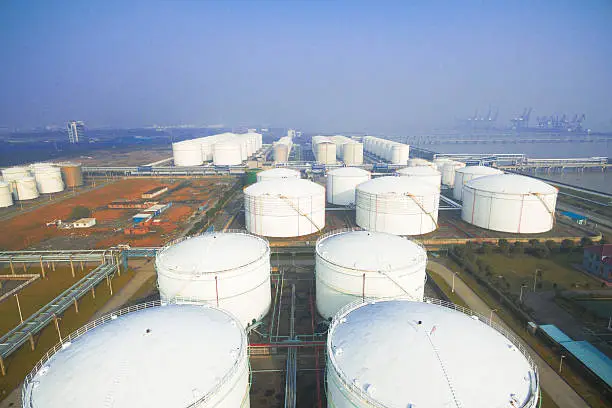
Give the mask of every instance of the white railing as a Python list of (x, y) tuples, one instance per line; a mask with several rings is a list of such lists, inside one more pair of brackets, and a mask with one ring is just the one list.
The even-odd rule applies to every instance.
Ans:
[[(521, 406), (509, 405), (497, 408), (530, 408), (535, 407), (539, 396), (539, 385), (538, 368), (528, 351), (526, 346), (513, 334), (497, 323), (492, 322), (490, 318), (462, 306), (438, 299), (425, 297), (423, 301), (425, 303), (433, 304), (458, 311), (471, 317), (477, 317), (479, 321), (486, 324), (501, 334), (509, 340), (526, 359), (533, 372), (529, 394), (525, 402)], [(375, 400), (361, 388), (352, 383), (338, 367), (334, 358), (332, 350), (332, 334), (334, 329), (340, 324), (345, 316), (352, 311), (370, 303), (375, 303), (384, 301), (401, 300), (409, 301), (412, 299), (406, 298), (385, 299), (385, 300), (366, 298), (366, 299), (354, 302), (344, 306), (337, 312), (328, 330), (328, 334), (327, 343), (329, 366), (333, 369), (336, 376), (341, 382), (343, 386), (350, 390), (369, 405), (378, 408), (390, 408), (385, 405)]]

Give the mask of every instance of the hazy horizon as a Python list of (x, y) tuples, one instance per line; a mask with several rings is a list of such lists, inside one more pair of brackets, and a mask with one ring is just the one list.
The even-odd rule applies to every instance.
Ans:
[(502, 1), (476, 2), (246, 1), (126, 1), (82, 1), (8, 1), (0, 3), (0, 43), (4, 56), (0, 69), (0, 127), (23, 128), (62, 124), (70, 119), (84, 120), (91, 127), (133, 127), (176, 124), (243, 126), (256, 124), (324, 132), (333, 129), (394, 135), (451, 127), (457, 119), (486, 114), (490, 106), (500, 110), (496, 126), (503, 127), (526, 107), (532, 107), (531, 124), (537, 116), (586, 113), (585, 126), (598, 131), (612, 131), (612, 3), (605, 1)]

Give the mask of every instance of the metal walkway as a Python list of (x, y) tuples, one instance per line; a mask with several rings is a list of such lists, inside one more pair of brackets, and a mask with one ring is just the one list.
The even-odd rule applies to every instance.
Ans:
[(45, 327), (59, 315), (103, 280), (117, 271), (117, 264), (105, 263), (96, 268), (83, 278), (25, 320), (19, 325), (10, 331), (0, 339), (0, 368), (4, 376), (5, 373), (4, 359), (19, 348), (41, 330)]
[(89, 249), (91, 250), (41, 251), (30, 251), (26, 250), (18, 251), (4, 251), (0, 252), (0, 262), (38, 262), (42, 260), (44, 262), (66, 262), (73, 261), (77, 262), (81, 261), (86, 262), (112, 262), (116, 256), (120, 254), (120, 251), (106, 250), (97, 250)]

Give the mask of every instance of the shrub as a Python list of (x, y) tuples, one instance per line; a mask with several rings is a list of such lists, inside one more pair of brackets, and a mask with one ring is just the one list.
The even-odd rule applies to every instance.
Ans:
[(91, 210), (87, 207), (79, 205), (73, 208), (70, 214), (70, 218), (73, 219), (87, 218), (91, 216)]

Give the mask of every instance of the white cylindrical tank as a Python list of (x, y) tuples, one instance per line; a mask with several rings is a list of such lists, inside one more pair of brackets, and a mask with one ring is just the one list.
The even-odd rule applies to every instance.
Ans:
[(342, 145), (342, 159), (345, 164), (349, 166), (352, 165), (359, 165), (363, 164), (363, 145), (355, 141), (350, 141)]
[(336, 408), (395, 407), (426, 407), (431, 408), (454, 407), (486, 408), (497, 407), (537, 408), (540, 388), (537, 366), (524, 347), (516, 338), (489, 325), (488, 316), (479, 316), (468, 310), (437, 299), (427, 299), (423, 302), (396, 299), (376, 301), (357, 302), (346, 307), (335, 316), (328, 330), (327, 345), (327, 406)]
[(246, 326), (264, 317), (268, 312), (271, 301), (270, 268), (270, 250), (267, 241), (260, 237), (245, 233), (231, 233), (215, 232), (188, 238), (170, 244), (157, 253), (155, 264), (158, 277), (158, 286), (162, 301), (188, 301), (205, 303), (217, 306), (233, 314)]
[(446, 185), (450, 187), (454, 187), (455, 173), (457, 169), (461, 168), (466, 166), (465, 163), (454, 161), (444, 162), (442, 169), (442, 184)]
[(333, 317), (343, 306), (363, 298), (389, 298), (406, 297), (419, 301), (423, 301), (427, 258), (425, 249), (415, 242), (396, 235), (371, 231), (343, 231), (329, 234), (319, 239), (316, 245), (316, 301), (318, 313), (326, 319)]
[(26, 167), (16, 166), (18, 167), (14, 167), (2, 169), (2, 176), (4, 181), (8, 183), (19, 179), (25, 177), (31, 176), (30, 170)]
[(370, 180), (371, 176), (370, 172), (359, 168), (347, 167), (340, 168), (328, 171), (326, 186), (327, 201), (332, 204), (346, 206), (355, 204), (355, 188), (360, 184), (369, 180)]
[(549, 184), (533, 178), (512, 174), (502, 174), (482, 177), (468, 181), (463, 188), (462, 220), (482, 228), (498, 231), (513, 233), (543, 233), (553, 228), (557, 195), (558, 190)]
[(35, 178), (30, 176), (26, 176), (28, 177), (23, 177), (12, 182), (14, 199), (21, 201), (34, 199), (39, 197), (39, 193), (37, 189), (37, 186)]
[(481, 177), (490, 175), (503, 174), (501, 170), (492, 167), (482, 166), (465, 166), (467, 167), (460, 168), (455, 171), (455, 176), (453, 190), (453, 199), (462, 201), (463, 197), (462, 191), (464, 185), (469, 181)]
[(0, 181), (0, 208), (4, 208), (13, 205), (13, 200), (11, 192), (10, 186), (8, 183)]
[(245, 223), (248, 231), (260, 235), (272, 237), (289, 237), (307, 235), (315, 233), (324, 228), (325, 224), (325, 187), (304, 179), (280, 179), (263, 181), (253, 184), (244, 189), (245, 211)]
[(240, 165), (242, 162), (242, 153), (241, 144), (234, 140), (229, 140), (225, 141), (220, 141), (216, 143), (213, 148), (213, 153), (214, 165), (219, 166)]
[(273, 144), (273, 156), (275, 162), (287, 162), (290, 156), (291, 150), (293, 144), (291, 138), (287, 136), (281, 137), (278, 141)]
[(330, 138), (323, 136), (314, 136), (312, 139), (312, 147), (313, 153), (317, 162), (321, 164), (336, 164), (336, 145)]
[(31, 165), (32, 172), (36, 180), (37, 188), (40, 194), (45, 194), (55, 193), (63, 191), (65, 187), (61, 173), (61, 168), (48, 163), (39, 163)]
[(25, 379), (22, 394), (23, 408), (82, 407), (109, 407), (120, 408), (143, 407), (249, 407), (249, 370), (247, 337), (239, 321), (223, 310), (197, 305), (160, 305), (157, 301), (135, 306), (106, 315), (73, 333), (45, 357)]
[(432, 162), (425, 159), (419, 158), (413, 158), (408, 160), (407, 165), (408, 167), (412, 167), (427, 166), (437, 169), (437, 166)]
[(356, 189), (356, 223), (361, 227), (368, 230), (384, 232), (400, 235), (420, 235), (428, 233), (436, 229), (437, 225), (440, 191), (429, 184), (407, 177), (400, 177), (386, 176), (384, 177), (376, 178), (361, 184)]
[(441, 185), (442, 174), (434, 168), (427, 166), (418, 166), (416, 167), (408, 167), (397, 170), (397, 175), (402, 177), (406, 177), (413, 178), (417, 180), (420, 180), (437, 188), (440, 189)]
[(435, 165), (437, 170), (442, 173), (443, 171), (444, 165), (449, 162), (451, 162), (453, 161), (445, 157), (439, 157), (441, 158), (436, 158), (433, 160), (433, 164)]
[(201, 143), (197, 140), (184, 140), (186, 141), (177, 142), (172, 144), (174, 166), (198, 166), (203, 164), (203, 159)]
[(300, 179), (301, 175), (300, 171), (287, 168), (276, 168), (267, 170), (257, 173), (257, 181), (260, 181), (276, 179)]

